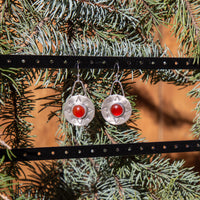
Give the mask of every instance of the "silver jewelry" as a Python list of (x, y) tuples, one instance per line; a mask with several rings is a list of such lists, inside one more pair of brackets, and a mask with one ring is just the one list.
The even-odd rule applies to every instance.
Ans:
[[(74, 83), (70, 97), (66, 99), (66, 102), (65, 102), (63, 107), (64, 115), (67, 121), (74, 125), (79, 126), (83, 126), (87, 125), (91, 122), (94, 117), (95, 113), (95, 109), (93, 104), (91, 100), (87, 97), (86, 88), (85, 88), (83, 83), (80, 79), (79, 68), (79, 64), (77, 64), (78, 73), (77, 75), (77, 79)], [(84, 93), (84, 95), (73, 95), (74, 93), (75, 87), (77, 83), (80, 83), (83, 89)]]
[[(103, 101), (101, 109), (101, 112), (104, 119), (111, 124), (116, 125), (120, 125), (126, 122), (130, 117), (132, 112), (132, 108), (130, 103), (126, 97), (125, 96), (123, 88), (121, 83), (118, 78), (119, 68), (119, 66), (117, 62), (114, 67), (117, 66), (117, 72), (115, 76), (116, 78), (111, 87), (110, 95)], [(122, 95), (116, 94), (112, 95), (113, 88), (115, 83), (117, 83), (120, 85), (122, 93)]]

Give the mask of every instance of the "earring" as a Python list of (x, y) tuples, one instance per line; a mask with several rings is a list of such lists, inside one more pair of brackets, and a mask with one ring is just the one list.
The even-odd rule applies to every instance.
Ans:
[[(77, 79), (74, 83), (70, 97), (67, 99), (66, 100), (63, 107), (64, 115), (67, 121), (74, 125), (79, 126), (81, 126), (88, 125), (92, 120), (94, 118), (95, 110), (94, 106), (91, 100), (87, 97), (86, 90), (83, 83), (80, 79), (79, 68), (79, 64), (77, 64), (77, 71), (78, 69)], [(77, 83), (80, 83), (83, 89), (84, 93), (84, 95), (73, 95), (74, 93), (75, 87)]]
[[(111, 124), (116, 125), (120, 125), (124, 123), (130, 118), (132, 111), (131, 105), (127, 98), (125, 96), (123, 88), (121, 83), (118, 78), (119, 69), (119, 65), (117, 62), (114, 67), (114, 70), (116, 65), (117, 67), (117, 72), (115, 76), (116, 78), (111, 87), (110, 95), (103, 101), (101, 109), (101, 112), (104, 119)], [(122, 95), (116, 94), (112, 95), (113, 88), (115, 83), (117, 83), (120, 85), (122, 93)]]

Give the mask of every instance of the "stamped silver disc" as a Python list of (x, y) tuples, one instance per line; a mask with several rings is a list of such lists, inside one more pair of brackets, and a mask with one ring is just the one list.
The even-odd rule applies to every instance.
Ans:
[(94, 118), (95, 110), (94, 106), (92, 102), (87, 96), (79, 95), (74, 95), (76, 96), (72, 96), (66, 100), (63, 107), (64, 115), (67, 121), (77, 126), (84, 126), (89, 124), (92, 120)]
[[(116, 95), (111, 95), (106, 98), (103, 102), (101, 110), (102, 115), (107, 122), (114, 125), (120, 125), (124, 123), (130, 118), (132, 111), (131, 105), (127, 98), (121, 95), (115, 94)], [(113, 106), (116, 106), (114, 105), (118, 105), (117, 109), (114, 108), (114, 110), (113, 110)]]

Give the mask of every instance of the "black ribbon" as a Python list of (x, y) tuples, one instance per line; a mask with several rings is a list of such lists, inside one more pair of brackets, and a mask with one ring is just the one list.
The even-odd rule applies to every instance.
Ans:
[[(185, 152), (200, 151), (200, 140), (189, 140), (187, 141), (181, 141), (159, 142), (147, 142), (139, 143), (117, 144), (94, 145), (78, 146), (74, 146), (52, 147), (34, 148), (12, 149), (12, 153), (16, 156), (11, 158), (14, 161), (21, 161), (44, 160), (66, 159), (79, 158), (97, 157), (120, 156), (130, 156), (142, 154), (159, 154), (164, 153)], [(0, 157), (5, 156), (4, 162), (11, 161), (7, 154), (6, 149), (0, 149)]]
[(35, 55), (0, 55), (0, 67), (28, 68), (76, 68), (76, 63), (79, 63), (80, 68), (90, 68), (94, 69), (96, 68), (109, 69), (113, 69), (115, 64), (118, 63), (121, 69), (199, 69), (199, 64), (192, 58), (177, 58), (155, 57), (112, 57), (78, 56), (55, 56), (39, 55), (41, 56)]

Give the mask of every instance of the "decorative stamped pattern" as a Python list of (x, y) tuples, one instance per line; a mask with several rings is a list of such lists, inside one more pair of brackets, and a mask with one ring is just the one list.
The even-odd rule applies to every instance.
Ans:
[(67, 99), (63, 107), (64, 113), (64, 115), (67, 121), (77, 126), (83, 126), (87, 125), (91, 122), (94, 117), (95, 113), (95, 109), (93, 104), (91, 100), (86, 96), (80, 95), (74, 95), (76, 96), (71, 96), (71, 97)]
[(115, 94), (116, 95), (111, 95), (106, 98), (103, 102), (101, 110), (101, 112), (105, 120), (114, 125), (120, 125), (126, 122), (130, 117), (132, 112), (132, 108), (130, 103), (125, 97), (121, 95)]

